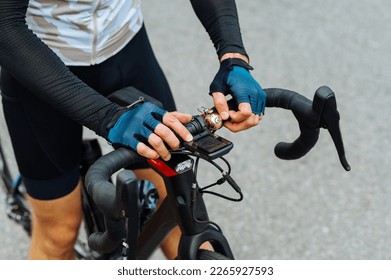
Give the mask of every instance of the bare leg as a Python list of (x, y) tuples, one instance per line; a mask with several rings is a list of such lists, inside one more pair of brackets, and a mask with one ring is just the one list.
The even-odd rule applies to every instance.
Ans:
[(78, 234), (78, 230), (82, 219), (81, 194), (80, 182), (73, 192), (64, 197), (52, 200), (39, 200), (29, 197), (29, 202), (32, 209), (32, 234), (29, 255), (29, 259), (74, 259), (74, 244)]

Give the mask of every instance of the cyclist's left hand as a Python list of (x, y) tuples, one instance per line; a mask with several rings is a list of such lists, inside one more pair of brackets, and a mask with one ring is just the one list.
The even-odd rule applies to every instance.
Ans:
[[(261, 120), (265, 110), (266, 100), (266, 95), (265, 93), (259, 84), (251, 75), (249, 70), (253, 69), (245, 61), (239, 58), (230, 58), (222, 60), (220, 68), (210, 86), (210, 93), (213, 97), (215, 107), (223, 120), (227, 120), (224, 125), (231, 131), (236, 132), (258, 125), (259, 121)], [(227, 93), (234, 96), (238, 104), (238, 111), (229, 110), (225, 96)]]

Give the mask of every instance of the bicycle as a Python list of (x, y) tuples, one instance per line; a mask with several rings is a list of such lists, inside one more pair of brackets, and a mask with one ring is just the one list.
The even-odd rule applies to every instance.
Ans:
[[(242, 201), (243, 195), (240, 188), (230, 175), (231, 169), (229, 162), (223, 157), (232, 149), (233, 143), (215, 134), (216, 130), (222, 126), (221, 120), (214, 109), (204, 109), (200, 115), (196, 115), (186, 126), (193, 135), (194, 140), (190, 142), (183, 142), (180, 149), (172, 152), (172, 158), (167, 162), (160, 160), (147, 160), (131, 150), (121, 147), (101, 157), (88, 169), (85, 179), (85, 188), (83, 194), (83, 211), (89, 236), (88, 245), (81, 243), (82, 247), (75, 250), (81, 258), (86, 258), (86, 252), (90, 252), (89, 258), (105, 258), (148, 259), (165, 237), (178, 224), (182, 233), (179, 246), (177, 259), (234, 259), (234, 255), (218, 224), (209, 220), (206, 204), (203, 199), (203, 194), (210, 194), (234, 201)], [(278, 143), (275, 148), (275, 155), (282, 159), (298, 159), (310, 151), (317, 142), (320, 128), (326, 128), (330, 132), (342, 166), (349, 172), (350, 167), (346, 160), (339, 124), (339, 114), (337, 110), (335, 95), (329, 87), (320, 87), (315, 93), (313, 101), (295, 92), (281, 89), (265, 89), (267, 96), (266, 107), (277, 107), (291, 110), (299, 123), (301, 134), (293, 143)], [(163, 177), (167, 191), (167, 196), (159, 208), (153, 211), (152, 207), (156, 200), (156, 192), (143, 193), (133, 172), (127, 169), (121, 171), (117, 174), (115, 186), (111, 181), (112, 175), (125, 167), (144, 160)], [(216, 183), (203, 187), (199, 186), (197, 179), (198, 164), (201, 159), (210, 163), (221, 172), (221, 178)], [(128, 106), (137, 102), (154, 101), (145, 96), (137, 97), (129, 95), (126, 88), (112, 94), (112, 99), (121, 105)], [(238, 196), (231, 197), (212, 191), (212, 187), (226, 182), (231, 186)], [(22, 202), (18, 209), (28, 210), (23, 203), (24, 199), (23, 192), (14, 187), (6, 193), (16, 201)], [(214, 251), (199, 249), (204, 242), (210, 242)], [(226, 171), (215, 160), (220, 159), (228, 166)], [(22, 218), (17, 221), (24, 225)], [(236, 103), (231, 101), (230, 106)]]
[[(235, 201), (241, 201), (243, 197), (241, 190), (230, 175), (230, 164), (224, 157), (234, 146), (231, 142), (218, 136), (214, 133), (222, 124), (217, 114), (212, 110), (205, 110), (186, 125), (195, 139), (190, 142), (184, 142), (180, 150), (172, 152), (172, 158), (167, 163), (160, 159), (147, 161), (164, 179), (167, 191), (167, 197), (146, 223), (142, 227), (134, 226), (140, 224), (138, 215), (140, 208), (137, 204), (138, 190), (135, 184), (136, 180), (133, 173), (126, 170), (119, 172), (115, 186), (108, 181), (112, 174), (120, 169), (136, 162), (145, 160), (133, 151), (123, 148), (118, 149), (104, 156), (92, 165), (86, 176), (86, 189), (105, 216), (106, 231), (95, 233), (89, 237), (89, 247), (102, 252), (109, 252), (121, 245), (128, 259), (147, 259), (174, 226), (179, 225), (182, 233), (178, 250), (178, 259), (233, 259), (234, 257), (228, 242), (218, 225), (209, 219), (206, 206), (203, 199), (203, 194), (212, 194)], [(301, 134), (293, 143), (279, 143), (275, 149), (275, 154), (281, 159), (296, 159), (305, 155), (317, 143), (320, 127), (327, 128), (331, 135), (337, 150), (341, 164), (349, 172), (350, 167), (346, 160), (339, 124), (339, 114), (337, 110), (335, 96), (329, 87), (321, 87), (315, 93), (313, 102), (295, 92), (281, 89), (267, 89), (267, 107), (276, 107), (291, 109), (299, 123)], [(218, 169), (222, 176), (216, 183), (201, 188), (197, 181), (197, 167), (200, 159), (206, 160)], [(226, 182), (239, 194), (235, 199), (209, 190), (212, 186)], [(204, 242), (210, 242), (214, 251), (199, 249)], [(227, 171), (214, 161), (221, 158), (227, 166)]]

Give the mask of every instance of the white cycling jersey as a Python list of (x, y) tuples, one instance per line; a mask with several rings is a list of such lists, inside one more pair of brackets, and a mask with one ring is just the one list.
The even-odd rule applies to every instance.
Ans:
[(140, 7), (142, 0), (30, 0), (26, 18), (27, 23), (30, 29), (61, 58), (66, 65), (75, 65), (82, 66), (93, 65), (104, 61), (118, 52), (129, 42), (140, 29), (143, 23), (143, 18)]

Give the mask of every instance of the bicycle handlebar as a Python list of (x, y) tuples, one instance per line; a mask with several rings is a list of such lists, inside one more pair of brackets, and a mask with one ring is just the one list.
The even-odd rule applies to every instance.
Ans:
[(337, 150), (340, 161), (343, 167), (347, 171), (352, 170), (346, 159), (342, 138), (339, 126), (340, 115), (337, 110), (336, 98), (334, 93), (328, 86), (322, 86), (316, 90), (314, 97), (313, 102), (298, 93), (293, 91), (274, 88), (269, 89), (265, 89), (267, 97), (266, 106), (282, 108), (291, 110), (299, 123), (299, 127), (301, 132), (299, 137), (292, 143), (279, 142), (275, 147), (275, 153), (277, 157), (288, 160), (300, 158), (309, 152), (317, 142), (319, 135), (319, 131), (320, 127), (328, 129)]
[(122, 211), (119, 206), (120, 204), (121, 194), (118, 193), (119, 189), (114, 186), (110, 181), (110, 177), (119, 170), (127, 166), (141, 161), (146, 160), (135, 152), (135, 151), (123, 148), (118, 149), (105, 155), (97, 160), (88, 171), (85, 178), (85, 183), (87, 191), (98, 208), (104, 216), (105, 220), (106, 231), (104, 233), (100, 232), (95, 233), (88, 237), (88, 243), (90, 248), (98, 252), (107, 253), (111, 252), (117, 248), (125, 234), (125, 223), (123, 218)]
[[(340, 161), (345, 170), (349, 171), (350, 167), (346, 160), (341, 134), (339, 127), (339, 114), (337, 110), (335, 95), (330, 88), (324, 86), (319, 88), (316, 92), (312, 102), (307, 98), (293, 91), (275, 88), (265, 89), (267, 97), (266, 104), (267, 107), (276, 107), (291, 110), (299, 123), (300, 135), (296, 140), (291, 143), (285, 143), (281, 142), (276, 145), (275, 152), (276, 156), (282, 159), (297, 159), (308, 153), (314, 146), (318, 140), (320, 127), (327, 128), (331, 135), (339, 156)], [(103, 233), (95, 233), (88, 238), (88, 242), (91, 249), (105, 253), (110, 252), (118, 247), (125, 234), (125, 224), (122, 209), (119, 208), (121, 195), (118, 190), (109, 180), (112, 175), (120, 169), (138, 162), (146, 160), (134, 151), (123, 148), (120, 148), (110, 153), (105, 155), (96, 161), (87, 172), (85, 180), (87, 192), (88, 192), (99, 209), (105, 217), (106, 231)], [(185, 125), (193, 132), (202, 133), (209, 128), (200, 116), (196, 116), (191, 124)], [(231, 106), (233, 102), (229, 102)]]

